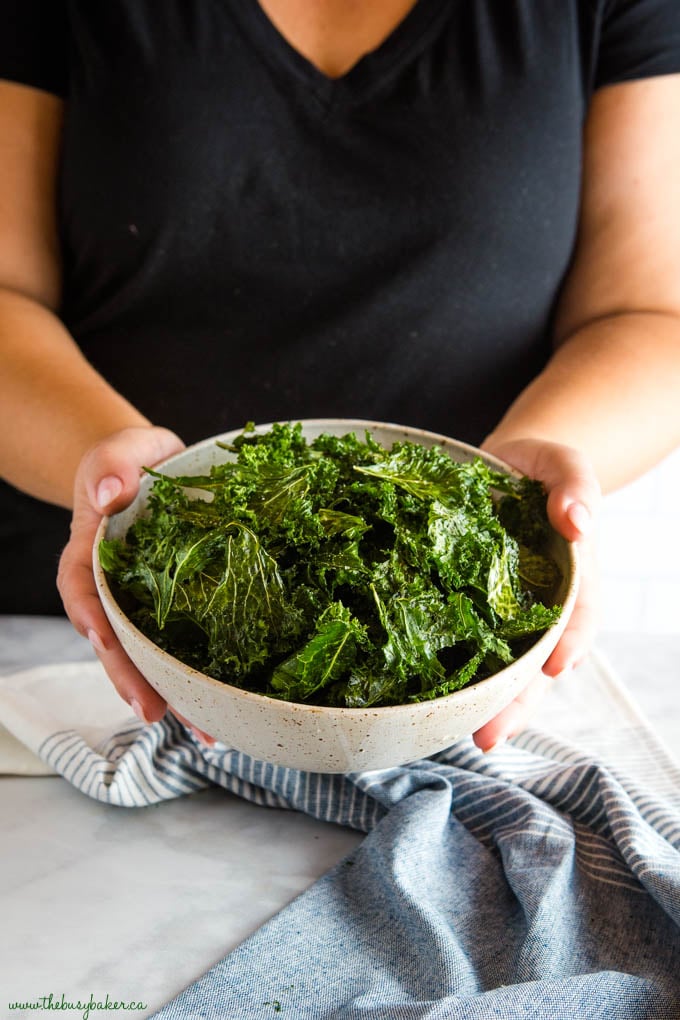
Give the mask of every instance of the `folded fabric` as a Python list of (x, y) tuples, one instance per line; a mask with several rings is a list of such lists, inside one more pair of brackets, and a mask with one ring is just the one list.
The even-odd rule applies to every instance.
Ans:
[(255, 762), (235, 752), (203, 752), (217, 782), (262, 802), (293, 808), (370, 833), (356, 851), (155, 1016), (161, 1020), (204, 1018), (260, 1018), (280, 1012), (300, 1020), (504, 1018), (622, 1018), (676, 1020), (680, 1014), (680, 817), (648, 797), (629, 792), (600, 765), (534, 733), (526, 747), (484, 757), (469, 741), (433, 759), (390, 770), (343, 777), (308, 775)]
[(25, 775), (54, 775), (59, 773), (40, 754), (41, 746), (55, 734), (70, 732), (90, 751), (104, 745), (110, 737), (129, 726), (136, 731), (142, 727), (129, 706), (122, 701), (97, 660), (47, 664), (0, 676), (0, 774)]
[[(468, 740), (432, 758), (394, 769), (343, 776), (310, 774), (267, 764), (222, 746), (204, 747), (171, 716), (152, 726), (141, 726), (118, 701), (109, 708), (119, 719), (103, 718), (97, 696), (83, 693), (77, 713), (70, 699), (49, 704), (50, 666), (0, 682), (0, 722), (48, 765), (85, 794), (112, 805), (139, 806), (216, 785), (261, 805), (292, 809), (368, 833), (354, 852), (155, 1016), (161, 1020), (208, 1018), (246, 1020), (282, 1014), (301, 1020), (448, 1020), (490, 1018), (677, 1020), (680, 1016), (680, 815), (664, 800), (566, 742), (529, 730), (511, 745), (485, 756)], [(71, 691), (78, 689), (75, 666), (70, 675)], [(90, 679), (103, 679), (88, 663)]]

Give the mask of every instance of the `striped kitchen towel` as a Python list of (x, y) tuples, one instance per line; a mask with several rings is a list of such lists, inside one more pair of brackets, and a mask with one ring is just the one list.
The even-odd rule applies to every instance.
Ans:
[(435, 1020), (604, 1018), (612, 1020), (680, 1020), (680, 816), (665, 797), (561, 739), (533, 730), (488, 756), (466, 740), (427, 760), (385, 770), (343, 776), (306, 773), (257, 761), (224, 746), (205, 747), (171, 716), (152, 726), (142, 726), (115, 702), (119, 718), (102, 720), (102, 705), (78, 696), (78, 680), (98, 666), (80, 663), (68, 676), (69, 699), (48, 700), (49, 666), (0, 682), (0, 724), (84, 794), (111, 805), (135, 808), (216, 785), (265, 807), (288, 808), (367, 833), (355, 851), (156, 1015), (159, 1020), (204, 1018), (247, 1020), (280, 1014), (305, 1020)]
[(383, 771), (343, 776), (314, 775), (268, 765), (233, 751), (195, 747), (193, 770), (232, 791), (261, 804), (291, 808), (368, 833), (355, 851), (158, 1013), (157, 1020), (254, 1020), (279, 1013), (301, 1020), (487, 1020), (602, 1018), (609, 1020), (676, 1020), (680, 1017), (680, 816), (648, 793), (628, 787), (601, 764), (545, 735), (527, 732), (523, 743), (485, 756), (468, 740), (430, 759)]

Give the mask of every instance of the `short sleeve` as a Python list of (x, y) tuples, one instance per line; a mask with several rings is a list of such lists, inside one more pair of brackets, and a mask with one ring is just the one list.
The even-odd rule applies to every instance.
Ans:
[(680, 0), (609, 0), (604, 7), (595, 83), (596, 87), (619, 82), (665, 74), (680, 72)]
[(35, 87), (62, 96), (66, 94), (68, 87), (68, 29), (67, 6), (65, 0), (3, 0), (0, 4), (0, 78)]

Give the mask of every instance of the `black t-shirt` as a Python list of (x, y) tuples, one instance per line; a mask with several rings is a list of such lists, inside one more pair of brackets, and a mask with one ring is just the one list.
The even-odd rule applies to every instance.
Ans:
[[(338, 81), (324, 77), (283, 39), (254, 0), (48, 0), (5, 0), (0, 13), (0, 76), (64, 95), (66, 106), (59, 193), (64, 269), (63, 318), (91, 362), (146, 415), (192, 442), (251, 421), (349, 416), (410, 423), (478, 443), (549, 356), (551, 315), (573, 249), (579, 202), (582, 125), (592, 91), (606, 84), (680, 70), (680, 5), (674, 0), (421, 0), (385, 42)], [(66, 539), (68, 515), (5, 487), (0, 492), (0, 612), (53, 612), (59, 605), (54, 585), (57, 556)]]

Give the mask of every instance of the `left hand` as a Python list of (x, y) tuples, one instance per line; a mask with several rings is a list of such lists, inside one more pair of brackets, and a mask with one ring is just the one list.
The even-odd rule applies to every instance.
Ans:
[(601, 496), (599, 484), (593, 468), (587, 458), (577, 450), (563, 445), (538, 439), (497, 440), (492, 436), (481, 446), (484, 450), (509, 464), (524, 474), (542, 481), (547, 491), (547, 513), (552, 526), (566, 539), (578, 543), (580, 578), (577, 600), (561, 639), (539, 673), (527, 686), (518, 697), (474, 734), (474, 741), (483, 751), (488, 751), (520, 731), (555, 677), (576, 666), (586, 653), (597, 631), (599, 599), (594, 545), (592, 536)]

